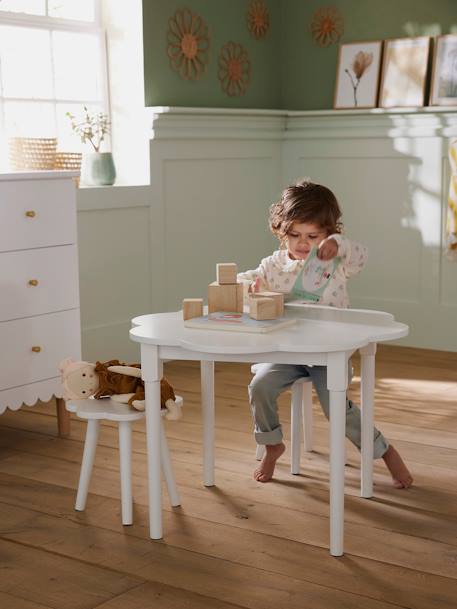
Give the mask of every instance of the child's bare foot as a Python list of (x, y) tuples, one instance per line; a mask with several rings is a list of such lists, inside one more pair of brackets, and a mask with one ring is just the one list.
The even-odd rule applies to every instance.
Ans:
[(254, 472), (254, 478), (256, 481), (265, 482), (271, 480), (274, 472), (276, 462), (280, 456), (284, 453), (285, 449), (284, 443), (273, 445), (266, 445), (265, 447), (266, 451), (258, 468)]
[(403, 460), (397, 450), (391, 445), (382, 457), (393, 479), (393, 484), (395, 488), (408, 488), (412, 485), (413, 479)]

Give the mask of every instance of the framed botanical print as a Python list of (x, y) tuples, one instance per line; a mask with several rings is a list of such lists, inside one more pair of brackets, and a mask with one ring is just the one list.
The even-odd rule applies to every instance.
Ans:
[(430, 105), (439, 105), (450, 106), (457, 105), (457, 34), (437, 36), (434, 52), (432, 77), (431, 84)]
[(372, 41), (343, 44), (339, 46), (338, 64), (334, 100), (334, 109), (367, 108), (376, 107), (377, 100), (382, 49), (382, 41)]
[(397, 107), (422, 107), (425, 102), (425, 87), (430, 46), (430, 37), (422, 37), (408, 38), (385, 40), (384, 45), (384, 52), (381, 81), (379, 105), (384, 108)]

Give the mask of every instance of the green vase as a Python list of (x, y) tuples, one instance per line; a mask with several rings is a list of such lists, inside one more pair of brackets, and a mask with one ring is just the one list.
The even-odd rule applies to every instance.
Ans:
[(116, 178), (116, 172), (114, 164), (113, 157), (111, 152), (99, 152), (97, 153), (85, 153), (82, 158), (81, 175), (81, 183), (85, 185), (92, 185), (96, 186), (109, 185), (113, 185)]

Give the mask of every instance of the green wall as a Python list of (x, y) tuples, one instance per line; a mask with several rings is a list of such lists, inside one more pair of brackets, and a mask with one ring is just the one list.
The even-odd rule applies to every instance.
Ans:
[(338, 8), (344, 17), (345, 29), (341, 42), (363, 41), (422, 35), (435, 35), (453, 32), (457, 33), (457, 0), (333, 0), (329, 2), (322, 0), (283, 0), (282, 5), (282, 79), (281, 104), (283, 108), (295, 110), (327, 109), (333, 107), (333, 99), (337, 62), (338, 45), (322, 48), (315, 45), (309, 33), (309, 25), (315, 11), (319, 8), (330, 4)]
[[(145, 106), (161, 105), (205, 107), (280, 108), (280, 65), (279, 42), (281, 13), (279, 0), (266, 0), (270, 15), (270, 28), (265, 38), (258, 41), (250, 35), (246, 23), (246, 10), (249, 3), (245, 0), (143, 0), (143, 23), (145, 90)], [(167, 52), (167, 40), (168, 20), (179, 8), (188, 8), (203, 17), (209, 27), (210, 39), (210, 59), (207, 71), (198, 81), (185, 81), (170, 67)], [(221, 47), (228, 41), (240, 43), (247, 49), (251, 62), (251, 81), (245, 95), (237, 97), (229, 97), (221, 88), (217, 74), (218, 68), (218, 58)]]
[[(346, 28), (340, 42), (348, 42), (420, 35), (437, 35), (443, 33), (457, 32), (457, 0), (330, 0), (266, 0), (270, 13), (270, 29), (265, 39), (257, 41), (248, 33), (245, 16), (249, 0), (143, 0), (145, 95), (146, 106), (158, 105), (208, 107), (278, 108), (297, 110), (332, 108), (338, 45), (322, 48), (315, 45), (309, 32), (309, 26), (316, 9), (330, 4), (337, 7), (343, 15)], [(202, 16), (210, 27), (211, 47), (208, 71), (198, 82), (187, 82), (171, 69), (166, 55), (168, 19), (179, 8), (187, 7)], [(252, 67), (251, 82), (245, 95), (231, 98), (222, 91), (217, 75), (217, 61), (220, 49), (229, 40), (240, 43), (248, 50)]]

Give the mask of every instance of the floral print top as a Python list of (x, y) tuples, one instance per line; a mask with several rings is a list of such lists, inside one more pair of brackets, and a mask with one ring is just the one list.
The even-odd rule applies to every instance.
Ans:
[[(349, 308), (349, 299), (346, 286), (348, 278), (359, 273), (365, 265), (368, 257), (368, 251), (365, 246), (352, 241), (340, 234), (331, 234), (328, 239), (333, 238), (338, 244), (338, 255), (341, 259), (341, 264), (339, 264), (322, 295), (318, 304), (343, 308)], [(249, 285), (258, 278), (260, 279), (260, 290), (283, 292), (285, 295), (290, 293), (300, 272), (306, 260), (292, 260), (289, 256), (287, 249), (276, 250), (272, 255), (263, 259), (255, 270), (251, 270), (238, 274), (238, 281)]]

